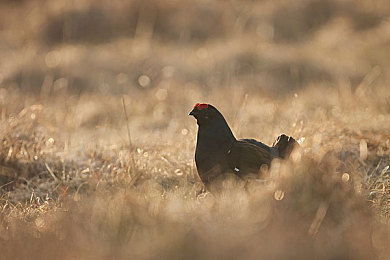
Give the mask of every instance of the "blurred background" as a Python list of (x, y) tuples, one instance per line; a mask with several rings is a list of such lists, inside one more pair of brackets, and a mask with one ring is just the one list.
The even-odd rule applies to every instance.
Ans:
[[(285, 133), (305, 141), (300, 143), (311, 150), (313, 144), (330, 149), (355, 149), (368, 138), (375, 139), (368, 144), (374, 153), (371, 167), (375, 167), (389, 149), (388, 134), (390, 103), (390, 3), (385, 0), (299, 0), (295, 1), (271, 0), (256, 1), (172, 0), (140, 1), (56, 0), (9, 0), (0, 2), (0, 84), (1, 130), (7, 141), (3, 143), (1, 160), (5, 166), (11, 165), (17, 176), (36, 177), (36, 171), (31, 169), (30, 163), (49, 174), (43, 164), (48, 161), (61, 162), (72, 168), (77, 164), (88, 166), (92, 162), (99, 167), (119, 156), (126, 159), (136, 149), (145, 170), (144, 175), (178, 176), (174, 171), (196, 179), (193, 161), (194, 148), (197, 128), (195, 122), (188, 114), (196, 102), (212, 103), (224, 114), (237, 137), (254, 137), (270, 145), (280, 133)], [(165, 160), (169, 161), (172, 170), (164, 169)], [(119, 169), (126, 169), (127, 162), (121, 162)], [(130, 149), (127, 125), (130, 131)]]
[(63, 94), (80, 97), (86, 94), (104, 96), (103, 102), (113, 96), (128, 95), (128, 102), (137, 103), (136, 110), (158, 114), (171, 112), (171, 104), (187, 105), (199, 101), (219, 101), (215, 93), (223, 89), (227, 95), (219, 98), (226, 100), (234, 107), (238, 105), (237, 98), (246, 93), (280, 98), (293, 95), (297, 91), (315, 86), (338, 87), (341, 83), (353, 92), (369, 74), (369, 83), (384, 84), (389, 83), (390, 51), (390, 4), (385, 0), (362, 1), (350, 0), (246, 1), (181, 0), (151, 1), (122, 0), (104, 1), (83, 0), (77, 1), (8, 0), (1, 2), (0, 29), (0, 85), (3, 95), (20, 92), (39, 96), (41, 100), (53, 99)]
[[(386, 0), (150, 0), (1, 0), (0, 5), (0, 129), (2, 140), (0, 147), (0, 230), (1, 250), (10, 259), (60, 259), (106, 259), (111, 255), (117, 259), (165, 257), (169, 259), (190, 257), (209, 258), (279, 256), (273, 259), (306, 259), (307, 255), (327, 259), (388, 259), (390, 199), (390, 2)], [(212, 103), (223, 113), (237, 138), (252, 137), (271, 145), (278, 135), (285, 133), (300, 141), (303, 153), (314, 160), (302, 164), (298, 158), (293, 166), (280, 167), (268, 186), (250, 190), (233, 183), (225, 185), (226, 191), (211, 197), (198, 198), (199, 183), (193, 161), (197, 127), (188, 113), (196, 102)], [(337, 153), (332, 160), (322, 160), (329, 150)], [(309, 229), (320, 233), (315, 239), (307, 234)], [(48, 248), (43, 255), (37, 248)]]
[[(235, 127), (250, 120), (273, 125), (275, 118), (284, 116), (277, 112), (280, 104), (289, 102), (289, 98), (309, 92), (304, 104), (312, 102), (314, 107), (325, 98), (344, 102), (356, 94), (364, 100), (366, 95), (373, 94), (378, 106), (386, 112), (389, 108), (388, 93), (390, 61), (390, 4), (385, 0), (362, 1), (357, 0), (239, 1), (188, 0), (144, 1), (108, 1), (81, 0), (75, 1), (10, 0), (0, 2), (0, 101), (3, 119), (34, 104), (50, 106), (51, 117), (44, 117), (54, 126), (61, 126), (61, 130), (71, 132), (82, 127), (111, 126), (123, 125), (123, 111), (120, 98), (124, 95), (132, 128), (165, 130), (171, 126), (175, 118), (182, 120), (196, 102), (212, 103), (222, 110)], [(258, 137), (260, 126), (256, 130), (243, 128), (244, 133)], [(285, 120), (280, 119), (282, 126), (273, 131), (291, 132), (291, 127), (283, 126)], [(270, 143), (276, 135), (265, 131), (264, 139)], [(240, 112), (244, 118), (239, 117), (239, 108), (248, 105), (248, 110)], [(179, 123), (192, 125), (192, 120)]]
[[(37, 177), (37, 172), (31, 169), (31, 163), (50, 177), (44, 165), (47, 161), (66, 163), (71, 168), (93, 164), (99, 167), (119, 157), (128, 159), (129, 154), (136, 150), (147, 175), (182, 176), (197, 177), (192, 163), (197, 128), (193, 118), (188, 117), (188, 113), (196, 102), (212, 103), (223, 112), (237, 137), (254, 137), (270, 145), (280, 133), (285, 133), (293, 136), (310, 150), (314, 144), (322, 147), (356, 149), (367, 146), (373, 151), (371, 167), (375, 167), (380, 160), (386, 166), (389, 145), (388, 134), (390, 103), (390, 3), (385, 0), (362, 1), (356, 0), (239, 1), (189, 0), (123, 1), (7, 0), (0, 3), (0, 86), (1, 130), (5, 138), (2, 148), (1, 163), (12, 168), (4, 171), (9, 175), (23, 176), (28, 179)], [(124, 172), (129, 161), (124, 161), (118, 167)], [(164, 168), (165, 160), (169, 162), (170, 171)], [(10, 179), (6, 178), (1, 182), (6, 185)], [(21, 198), (30, 196), (28, 191)], [(127, 128), (130, 132), (130, 145)]]

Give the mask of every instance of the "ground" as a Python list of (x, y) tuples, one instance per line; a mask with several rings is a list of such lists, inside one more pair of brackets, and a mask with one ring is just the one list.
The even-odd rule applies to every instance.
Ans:
[[(324, 259), (389, 259), (390, 251), (387, 246), (390, 238), (390, 75), (390, 4), (384, 0), (367, 1), (359, 0), (237, 1), (191, 0), (121, 1), (8, 0), (0, 3), (0, 133), (2, 140), (0, 148), (0, 237), (1, 259), (127, 259), (131, 258), (200, 259), (232, 258), (291, 259), (319, 258)], [(269, 169), (263, 169), (263, 179), (244, 182), (232, 176), (218, 182), (210, 191), (199, 195), (202, 188), (194, 163), (197, 124), (188, 114), (196, 102), (210, 102), (223, 113), (237, 138), (255, 138), (269, 145), (282, 133), (293, 136), (302, 146), (286, 161), (274, 161)]]

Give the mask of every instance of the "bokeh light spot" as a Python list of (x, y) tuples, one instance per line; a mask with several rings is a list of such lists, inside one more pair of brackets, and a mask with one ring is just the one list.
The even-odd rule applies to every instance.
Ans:
[(285, 194), (284, 193), (282, 190), (277, 190), (276, 192), (275, 190), (274, 197), (275, 199), (279, 201), (283, 199)]
[(165, 89), (158, 89), (155, 95), (158, 100), (160, 101), (164, 101), (168, 96), (168, 91)]
[(149, 86), (151, 82), (151, 79), (146, 75), (142, 75), (138, 78), (138, 82), (140, 86), (145, 88)]
[(47, 67), (52, 68), (57, 67), (61, 62), (61, 56), (59, 52), (57, 51), (51, 51), (47, 53), (45, 57), (45, 62), (47, 66)]
[(342, 178), (341, 178), (343, 182), (348, 182), (350, 178), (350, 175), (348, 173), (344, 173), (342, 176)]

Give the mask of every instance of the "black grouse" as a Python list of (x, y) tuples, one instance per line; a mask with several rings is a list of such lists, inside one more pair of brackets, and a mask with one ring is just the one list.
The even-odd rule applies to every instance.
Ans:
[(200, 178), (204, 184), (208, 184), (221, 174), (232, 172), (240, 177), (244, 177), (250, 174), (258, 174), (260, 167), (264, 164), (269, 165), (274, 158), (287, 158), (297, 144), (295, 140), (291, 137), (284, 135), (279, 136), (274, 146), (270, 147), (260, 142), (253, 139), (236, 139), (222, 114), (213, 106), (209, 104), (201, 104), (197, 103), (189, 114), (195, 117), (199, 126), (198, 131), (195, 158), (197, 168)]

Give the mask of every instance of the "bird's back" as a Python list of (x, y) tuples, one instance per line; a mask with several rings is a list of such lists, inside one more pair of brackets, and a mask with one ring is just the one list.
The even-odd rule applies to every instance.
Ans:
[(280, 135), (274, 145), (270, 147), (265, 144), (254, 139), (241, 139), (236, 141), (229, 152), (227, 159), (231, 170), (240, 176), (244, 176), (251, 173), (258, 174), (259, 170), (263, 164), (270, 165), (271, 161), (275, 158), (288, 158), (290, 154), (297, 144), (295, 140), (291, 137), (287, 137), (286, 135)]
[(251, 173), (257, 174), (262, 164), (270, 165), (272, 159), (276, 157), (272, 151), (270, 147), (253, 139), (239, 139), (234, 145), (229, 152), (227, 159), (231, 170), (240, 176), (244, 176)]

